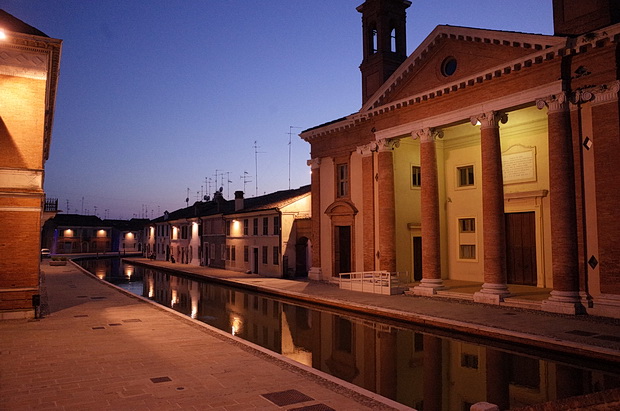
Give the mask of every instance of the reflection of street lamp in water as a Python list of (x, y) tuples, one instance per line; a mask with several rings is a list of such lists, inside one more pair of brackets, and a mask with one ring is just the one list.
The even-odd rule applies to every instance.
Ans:
[(130, 266), (126, 266), (125, 269), (125, 276), (126, 276), (128, 280), (130, 280), (132, 275), (133, 275), (134, 271), (134, 267)]
[(242, 326), (242, 322), (240, 318), (235, 316), (235, 317), (232, 318), (231, 325), (231, 331), (233, 336), (239, 334), (239, 333), (241, 330)]

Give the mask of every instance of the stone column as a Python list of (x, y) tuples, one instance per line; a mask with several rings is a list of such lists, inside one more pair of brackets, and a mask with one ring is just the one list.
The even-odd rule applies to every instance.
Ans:
[(385, 271), (392, 272), (396, 271), (395, 250), (395, 195), (394, 188), (393, 149), (399, 146), (399, 140), (392, 140), (386, 139), (378, 141), (378, 186), (379, 208), (375, 211), (379, 213), (379, 252), (379, 269)]
[(497, 112), (488, 112), (471, 118), (472, 125), (481, 124), (481, 142), (482, 176), (481, 180), (483, 205), (483, 234), (484, 256), (484, 283), (481, 290), (474, 294), (474, 301), (479, 302), (498, 304), (509, 295), (507, 284), (505, 224), (503, 180), (499, 124), (507, 122), (507, 114)]
[(320, 203), (320, 168), (321, 158), (313, 158), (306, 163), (311, 167), (311, 193), (312, 233), (312, 245), (311, 249), (312, 257), (312, 265), (307, 276), (311, 280), (318, 281), (322, 279), (320, 245), (321, 237), (321, 219), (322, 215)]
[(543, 99), (538, 99), (536, 105), (540, 109), (548, 106), (548, 137), (551, 237), (551, 253), (553, 276), (553, 290), (549, 299), (544, 301), (542, 306), (544, 310), (554, 312), (576, 314), (583, 310), (579, 295), (579, 276), (575, 187), (575, 181), (572, 136), (568, 103), (565, 92)]
[(443, 289), (441, 270), (440, 237), (440, 217), (438, 177), (435, 138), (442, 138), (444, 133), (426, 128), (412, 133), (415, 138), (420, 138), (421, 195), (421, 224), (422, 246), (422, 269), (423, 277), (419, 286), (413, 287), (414, 294), (421, 295), (434, 295), (438, 289)]
[(362, 203), (363, 211), (362, 215), (363, 231), (363, 271), (373, 271), (376, 269), (375, 258), (376, 249), (375, 238), (375, 186), (374, 153), (377, 147), (376, 143), (372, 143), (357, 148), (357, 152), (362, 156)]

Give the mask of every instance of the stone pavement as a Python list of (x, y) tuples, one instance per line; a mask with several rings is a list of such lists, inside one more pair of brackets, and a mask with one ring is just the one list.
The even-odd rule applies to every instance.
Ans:
[(290, 361), (169, 310), (128, 294), (82, 272), (70, 263), (63, 267), (51, 267), (47, 260), (42, 264), (50, 314), (39, 320), (9, 320), (0, 322), (0, 410), (62, 409), (67, 410), (156, 410), (182, 409), (213, 410), (320, 410), (407, 409), (398, 404), (310, 369), (297, 366)]
[(358, 312), (374, 316), (404, 321), (448, 332), (460, 332), (546, 350), (551, 350), (571, 356), (576, 354), (599, 360), (620, 367), (620, 320), (588, 316), (564, 315), (532, 310), (489, 305), (453, 299), (398, 295), (389, 296), (343, 290), (332, 284), (262, 277), (255, 275), (225, 270), (135, 258), (127, 261), (185, 273), (197, 277), (208, 277), (215, 281), (230, 283), (248, 289)]

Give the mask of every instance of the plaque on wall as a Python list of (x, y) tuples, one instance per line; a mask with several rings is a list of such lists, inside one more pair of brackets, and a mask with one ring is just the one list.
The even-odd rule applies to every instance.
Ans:
[(502, 167), (504, 184), (509, 184), (533, 182), (537, 181), (536, 162), (536, 147), (528, 147), (520, 145), (513, 145), (502, 153)]

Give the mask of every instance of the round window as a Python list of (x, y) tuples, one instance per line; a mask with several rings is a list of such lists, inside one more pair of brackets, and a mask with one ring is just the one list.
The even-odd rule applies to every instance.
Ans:
[(451, 56), (443, 60), (441, 67), (441, 74), (447, 77), (452, 75), (456, 72), (457, 66), (457, 60), (453, 57)]

